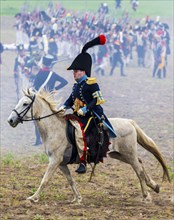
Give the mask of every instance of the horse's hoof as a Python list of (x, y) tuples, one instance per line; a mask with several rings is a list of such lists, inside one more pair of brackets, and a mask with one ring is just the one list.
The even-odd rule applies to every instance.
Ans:
[(158, 193), (160, 192), (160, 186), (157, 184), (154, 190), (157, 194)]
[(36, 203), (40, 200), (38, 199), (40, 198), (31, 196), (26, 199), (29, 200), (32, 202)]
[(82, 198), (78, 198), (77, 200), (77, 204), (81, 204), (82, 202)]
[(147, 192), (147, 196), (143, 198), (143, 202), (148, 203), (152, 203), (152, 198), (150, 194), (148, 193)]
[(24, 203), (24, 207), (27, 208), (31, 208), (32, 206), (32, 202), (29, 200), (25, 200)]
[(79, 198), (73, 198), (75, 199), (71, 200), (71, 203), (81, 204), (82, 200), (82, 197), (77, 197)]

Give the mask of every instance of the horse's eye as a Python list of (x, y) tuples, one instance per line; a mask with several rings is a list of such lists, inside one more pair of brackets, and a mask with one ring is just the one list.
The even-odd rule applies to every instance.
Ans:
[(23, 106), (28, 106), (28, 103), (24, 103)]

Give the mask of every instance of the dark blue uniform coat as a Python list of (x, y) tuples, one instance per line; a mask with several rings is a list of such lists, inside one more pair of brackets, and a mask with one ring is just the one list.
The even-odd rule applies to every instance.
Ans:
[[(96, 79), (94, 78), (87, 78), (79, 83), (75, 83), (73, 87), (71, 95), (69, 97), (64, 104), (67, 108), (69, 107), (73, 107), (74, 109), (74, 114), (79, 117), (80, 121), (81, 121), (83, 126), (82, 127), (86, 135), (87, 134), (88, 134), (91, 128), (95, 123), (99, 122), (93, 113), (94, 110), (101, 118), (102, 116), (105, 118), (105, 122), (112, 128), (112, 127), (106, 116), (104, 114), (103, 109), (100, 104), (102, 104), (104, 101), (100, 91), (99, 85), (96, 83)], [(83, 116), (79, 116), (77, 113), (78, 110), (86, 105), (87, 109), (87, 113)]]
[[(68, 83), (65, 79), (54, 72), (53, 72), (51, 77), (47, 83), (45, 87), (50, 91), (57, 90), (61, 89), (63, 87)], [(33, 86), (36, 90), (40, 90), (39, 89), (45, 81), (47, 78), (50, 72), (50, 69), (48, 68), (44, 68), (40, 70), (36, 76), (35, 80), (34, 81)], [(55, 87), (55, 85), (58, 80), (59, 84), (59, 85)]]

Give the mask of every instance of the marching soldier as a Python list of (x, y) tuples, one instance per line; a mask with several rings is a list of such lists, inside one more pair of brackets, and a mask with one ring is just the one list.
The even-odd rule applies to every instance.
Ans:
[(117, 65), (117, 62), (121, 63), (120, 64), (120, 76), (127, 76), (124, 73), (124, 65), (123, 56), (123, 52), (120, 40), (119, 40), (117, 36), (114, 41), (114, 46), (113, 51), (114, 49), (112, 60), (111, 67), (110, 76), (112, 76), (115, 69)]
[(54, 61), (52, 62), (56, 63), (58, 60), (58, 46), (56, 40), (56, 34), (53, 29), (52, 31), (51, 29), (50, 36), (50, 37), (48, 41), (48, 54), (52, 55), (54, 57)]
[(37, 73), (38, 73), (42, 66), (43, 52), (39, 49), (38, 45), (34, 42), (33, 41), (30, 45), (30, 54), (27, 58), (24, 69), (24, 71), (32, 76), (33, 79)]
[(106, 45), (102, 45), (104, 46), (100, 46), (97, 54), (97, 66), (94, 71), (98, 74), (99, 74), (99, 71), (103, 77), (105, 74), (105, 69), (104, 69), (107, 65), (107, 49)]
[(21, 44), (17, 46), (17, 51), (18, 53), (16, 59), (15, 57), (14, 70), (13, 68), (14, 73), (14, 77), (16, 88), (17, 101), (21, 98), (22, 94), (22, 90), (24, 86), (23, 83), (24, 83), (23, 74), (24, 69), (27, 58), (26, 54), (24, 50), (24, 46), (25, 45)]
[(164, 41), (162, 40), (160, 35), (157, 34), (155, 35), (156, 43), (154, 51), (155, 60), (154, 67), (152, 75), (152, 77), (155, 77), (156, 74), (159, 79), (162, 77), (162, 73), (163, 71), (163, 76), (165, 79), (166, 75), (166, 68), (165, 63), (166, 49), (166, 45)]

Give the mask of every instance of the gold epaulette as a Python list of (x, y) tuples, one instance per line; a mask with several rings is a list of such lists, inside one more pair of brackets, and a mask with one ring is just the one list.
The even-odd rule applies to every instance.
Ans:
[(87, 84), (91, 85), (97, 83), (97, 82), (96, 78), (93, 78), (89, 77), (86, 82)]

